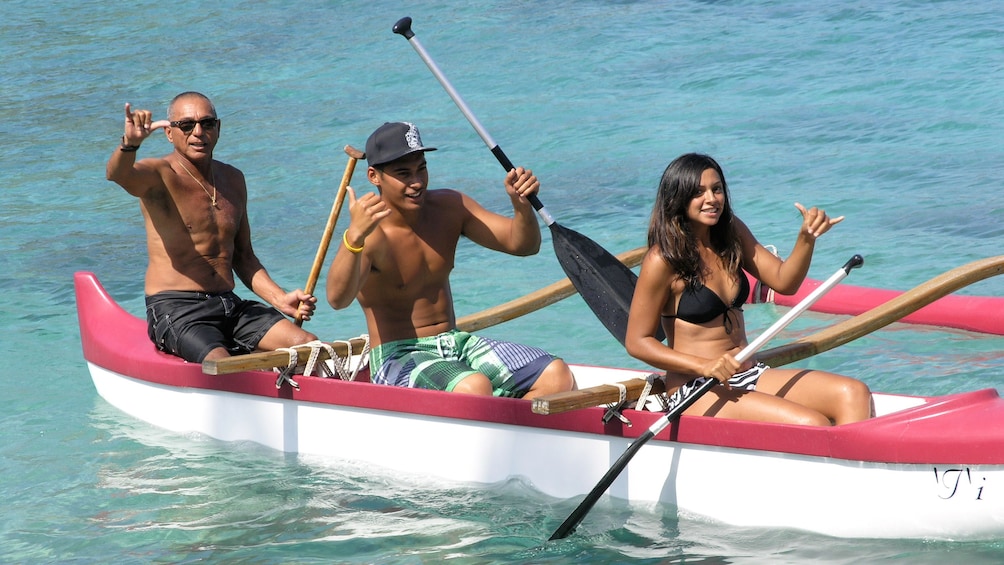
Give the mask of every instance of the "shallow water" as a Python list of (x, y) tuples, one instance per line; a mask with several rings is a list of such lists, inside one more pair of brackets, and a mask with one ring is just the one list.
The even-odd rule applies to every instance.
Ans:
[[(1004, 556), (1001, 541), (957, 542), (842, 540), (788, 530), (733, 528), (678, 514), (671, 507), (602, 500), (572, 538), (555, 544), (544, 540), (579, 501), (547, 498), (518, 478), (495, 485), (444, 484), (428, 477), (387, 478), (345, 461), (321, 461), (154, 429), (119, 412), (97, 397), (81, 357), (71, 280), (74, 271), (91, 270), (128, 310), (141, 314), (145, 252), (139, 208), (122, 190), (104, 180), (103, 165), (118, 141), (124, 103), (155, 109), (159, 118), (173, 94), (194, 88), (212, 96), (224, 123), (217, 157), (242, 168), (248, 178), (255, 249), (276, 279), (286, 287), (303, 286), (345, 165), (344, 144), (362, 147), (369, 132), (385, 120), (414, 120), (437, 152), (429, 156), (433, 185), (464, 188), (491, 209), (506, 210), (500, 167), (409, 45), (389, 30), (401, 16), (412, 15), (417, 36), (507, 155), (542, 177), (541, 199), (561, 224), (587, 235), (615, 253), (641, 246), (658, 177), (669, 160), (686, 151), (711, 152), (724, 166), (738, 213), (762, 240), (787, 252), (800, 222), (792, 202), (816, 205), (847, 219), (820, 240), (810, 276), (823, 280), (855, 252), (867, 258), (848, 283), (905, 290), (966, 262), (1002, 254), (1004, 87), (1004, 17), (994, 1), (788, 2), (425, 2), (416, 7), (393, 2), (148, 2), (121, 6), (89, 1), (41, 4), (14, 0), (0, 6), (2, 177), (0, 247), (0, 358), (7, 366), (0, 476), (5, 509), (0, 527), (0, 562), (185, 562), (494, 563), (698, 563), (821, 562), (998, 563)], [(876, 390), (914, 394), (940, 394), (1000, 385), (1004, 338), (898, 324), (802, 363), (860, 377)], [(577, 296), (485, 332), (536, 343), (575, 362), (636, 367)], [(505, 258), (464, 244), (453, 280), (458, 314), (468, 314), (534, 291), (562, 277), (549, 248), (532, 258)], [(309, 328), (329, 339), (359, 335), (365, 324), (356, 306), (338, 313), (322, 308)], [(828, 326), (842, 317), (810, 313), (798, 320), (779, 342)], [(784, 310), (762, 304), (745, 308), (752, 335), (773, 322)], [(1003, 296), (1004, 276), (960, 290), (964, 294)], [(151, 137), (140, 155), (167, 153), (166, 141)]]

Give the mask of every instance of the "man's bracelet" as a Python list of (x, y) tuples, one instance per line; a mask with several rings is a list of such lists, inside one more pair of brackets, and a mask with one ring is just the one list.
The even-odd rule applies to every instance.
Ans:
[(363, 249), (365, 245), (360, 245), (359, 247), (355, 247), (351, 245), (348, 241), (347, 236), (347, 229), (343, 234), (343, 243), (346, 248), (351, 252), (355, 254), (360, 253)]
[(140, 146), (138, 145), (131, 145), (127, 144), (125, 135), (123, 135), (121, 143), (119, 149), (122, 152), (134, 152), (138, 150)]

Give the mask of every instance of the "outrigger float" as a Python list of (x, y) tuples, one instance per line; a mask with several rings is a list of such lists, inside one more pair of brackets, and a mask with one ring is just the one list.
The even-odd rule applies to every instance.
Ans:
[[(250, 441), (281, 451), (374, 465), (387, 470), (473, 483), (492, 483), (521, 476), (542, 493), (562, 500), (582, 497), (638, 435), (662, 415), (655, 411), (623, 409), (633, 426), (611, 417), (599, 403), (622, 396), (627, 382), (630, 397), (638, 398), (636, 383), (646, 383), (647, 373), (635, 370), (572, 365), (582, 390), (533, 400), (481, 397), (370, 384), (365, 367), (353, 380), (296, 375), (297, 388), (277, 381), (277, 373), (263, 368), (287, 365), (288, 352), (255, 353), (199, 366), (156, 351), (146, 335), (145, 321), (125, 311), (109, 296), (93, 273), (79, 272), (75, 282), (83, 354), (98, 394), (123, 412), (154, 425), (180, 433), (196, 432), (225, 441)], [(646, 445), (611, 486), (609, 495), (632, 501), (668, 503), (680, 511), (739, 526), (800, 529), (838, 537), (871, 538), (999, 539), (1004, 535), (1004, 402), (993, 389), (932, 397), (875, 393), (877, 418), (829, 429), (687, 416), (680, 418)], [(823, 335), (827, 343), (805, 339), (763, 353), (779, 364), (845, 343)], [(359, 339), (331, 343), (335, 357), (359, 359), (363, 344)], [(903, 301), (894, 301), (880, 317), (883, 324), (903, 315)], [(1002, 272), (1004, 256), (981, 266), (980, 279)], [(846, 320), (842, 336), (863, 332), (852, 320)], [(308, 348), (296, 348), (296, 362), (303, 363), (311, 355)], [(924, 300), (933, 302), (937, 293), (926, 292)], [(734, 486), (738, 475), (745, 486)]]

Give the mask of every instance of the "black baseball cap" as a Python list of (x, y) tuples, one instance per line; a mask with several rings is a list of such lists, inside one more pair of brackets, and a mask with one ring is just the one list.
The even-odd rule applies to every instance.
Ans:
[(427, 147), (423, 146), (418, 129), (414, 124), (406, 122), (386, 122), (371, 134), (366, 143), (365, 150), (367, 161), (370, 166), (376, 166), (388, 163), (411, 153), (421, 151), (435, 151), (436, 147)]

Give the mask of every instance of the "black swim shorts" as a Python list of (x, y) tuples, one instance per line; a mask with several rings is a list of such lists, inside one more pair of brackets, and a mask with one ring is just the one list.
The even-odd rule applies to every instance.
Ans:
[(248, 353), (255, 350), (260, 341), (270, 328), (283, 319), (284, 315), (273, 307), (254, 301), (241, 299), (234, 292), (210, 293), (183, 291), (165, 291), (146, 297), (148, 334), (158, 349), (181, 357), (188, 361), (201, 363), (210, 351), (222, 346), (234, 354)]

